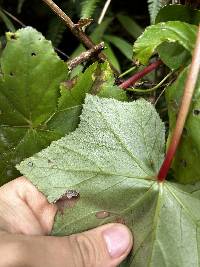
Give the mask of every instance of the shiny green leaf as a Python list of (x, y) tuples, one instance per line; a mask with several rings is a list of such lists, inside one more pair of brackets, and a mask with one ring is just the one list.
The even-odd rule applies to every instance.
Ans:
[[(183, 22), (175, 21), (171, 21), (167, 22), (163, 22), (147, 27), (143, 34), (138, 38), (134, 45), (134, 58), (140, 61), (141, 63), (146, 64), (151, 56), (156, 52), (156, 48), (164, 42), (173, 42), (171, 43), (177, 42), (186, 49), (190, 54), (193, 50), (195, 43), (197, 30), (197, 26), (188, 24)], [(169, 63), (164, 60), (164, 63)]]
[(191, 24), (198, 25), (200, 22), (200, 11), (189, 6), (177, 4), (172, 4), (174, 5), (167, 5), (162, 8), (159, 12), (156, 18), (155, 23), (171, 21), (182, 21)]

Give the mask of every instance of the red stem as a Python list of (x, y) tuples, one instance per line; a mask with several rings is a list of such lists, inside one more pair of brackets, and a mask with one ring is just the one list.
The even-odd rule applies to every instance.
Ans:
[(181, 103), (175, 128), (172, 137), (166, 156), (158, 174), (157, 179), (160, 182), (166, 181), (165, 180), (171, 165), (172, 161), (177, 149), (178, 145), (180, 141), (185, 122), (189, 111), (190, 105), (198, 76), (200, 68), (200, 26), (199, 26), (196, 43), (193, 55), (192, 61), (187, 78)]
[(139, 80), (144, 76), (149, 73), (155, 69), (160, 65), (162, 64), (162, 61), (160, 60), (158, 60), (152, 63), (148, 66), (146, 67), (142, 70), (138, 72), (128, 79), (119, 85), (120, 88), (125, 89), (131, 86), (132, 86)]

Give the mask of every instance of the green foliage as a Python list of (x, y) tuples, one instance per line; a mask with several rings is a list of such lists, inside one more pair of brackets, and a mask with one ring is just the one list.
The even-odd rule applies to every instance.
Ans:
[(94, 13), (96, 8), (101, 0), (82, 0), (81, 5), (81, 18), (88, 18), (92, 17), (93, 13)]
[[(173, 164), (173, 171), (176, 179), (183, 183), (191, 183), (200, 180), (199, 160), (200, 150), (200, 145), (199, 130), (200, 120), (199, 116), (200, 112), (200, 100), (199, 96), (200, 88), (200, 78), (196, 87), (191, 106), (189, 114), (185, 125), (183, 134), (182, 139)], [(175, 83), (166, 90), (166, 97), (168, 105), (168, 109), (170, 126), (170, 132), (169, 139), (170, 141), (170, 136), (175, 126), (178, 110), (183, 92), (185, 82), (187, 75), (188, 70), (186, 67), (183, 72), (179, 76)]]
[[(67, 70), (67, 66), (63, 61), (59, 59), (49, 41), (45, 40), (42, 35), (32, 28), (29, 27), (7, 35), (8, 42), (1, 58), (1, 68), (2, 74), (0, 82), (0, 104), (1, 108), (0, 119), (0, 182), (1, 184), (19, 175), (14, 166), (23, 159), (39, 151), (49, 145), (52, 141), (57, 139), (75, 129), (79, 122), (79, 118), (86, 93), (91, 91), (98, 94), (114, 97), (121, 100), (126, 100), (126, 93), (122, 91), (117, 87), (113, 86), (114, 80), (113, 75), (107, 63), (101, 65), (95, 64), (88, 68), (83, 75), (82, 73), (75, 82), (69, 81), (63, 82), (68, 78)], [(95, 76), (96, 71), (98, 74), (99, 92), (94, 90), (97, 80)], [(109, 86), (104, 84), (108, 82)]]
[(103, 99), (88, 95), (85, 102), (80, 124), (76, 131), (53, 143), (46, 149), (21, 163), (16, 167), (34, 183), (47, 197), (53, 203), (70, 189), (79, 192), (79, 198), (70, 203), (66, 199), (65, 206), (57, 215), (54, 227), (53, 234), (62, 235), (83, 231), (108, 222), (119, 221), (126, 223), (134, 234), (134, 249), (129, 257), (123, 265), (133, 267), (157, 266), (198, 267), (199, 257), (199, 228), (200, 212), (199, 185), (186, 187), (167, 182), (159, 184), (154, 178), (158, 171), (163, 159), (164, 145), (164, 126), (152, 105), (144, 100), (140, 100), (130, 103), (123, 103), (115, 100)]
[[(196, 35), (197, 31), (197, 26), (182, 22), (176, 21), (171, 21), (167, 22), (163, 22), (147, 27), (143, 34), (138, 38), (134, 45), (134, 57), (142, 63), (145, 64), (147, 63), (150, 57), (155, 51), (156, 48), (164, 42), (178, 42), (182, 46), (190, 53), (192, 52), (195, 44)], [(171, 61), (171, 57), (168, 61), (167, 57), (163, 57), (165, 58), (161, 58), (166, 65), (173, 69), (176, 62)], [(173, 59), (176, 60), (176, 58), (174, 55)], [(180, 62), (180, 57), (178, 59)]]
[[(156, 23), (162, 22), (173, 21), (181, 21), (186, 22), (190, 24), (198, 25), (200, 21), (200, 11), (198, 10), (193, 10), (192, 8), (181, 5), (168, 5), (161, 9), (158, 14), (156, 18)], [(190, 58), (190, 52), (186, 50), (178, 43), (169, 43), (165, 42), (158, 47), (158, 52), (163, 61), (169, 66), (173, 69), (176, 69), (184, 65), (185, 67), (188, 63)]]
[(155, 23), (171, 21), (182, 21), (191, 24), (198, 25), (200, 21), (200, 11), (198, 10), (192, 9), (191, 7), (182, 5), (178, 4), (180, 5), (168, 5), (162, 8), (159, 12), (156, 18)]
[(15, 32), (15, 28), (12, 22), (4, 12), (1, 8), (0, 11), (0, 16), (1, 20), (5, 23), (6, 26), (9, 31)]
[(122, 25), (133, 38), (136, 39), (142, 34), (143, 30), (144, 29), (130, 17), (126, 15), (119, 14), (118, 16), (117, 14), (117, 17), (119, 21)]
[(124, 54), (127, 59), (132, 60), (132, 45), (128, 43), (128, 42), (121, 38), (116, 36), (110, 35), (104, 35), (104, 39), (108, 42), (109, 42), (119, 49), (122, 53), (123, 54)]
[(21, 13), (22, 8), (26, 0), (18, 0), (17, 12), (20, 13)]
[(154, 24), (157, 14), (162, 7), (166, 4), (169, 3), (169, 0), (148, 0), (148, 6), (150, 17), (151, 24)]

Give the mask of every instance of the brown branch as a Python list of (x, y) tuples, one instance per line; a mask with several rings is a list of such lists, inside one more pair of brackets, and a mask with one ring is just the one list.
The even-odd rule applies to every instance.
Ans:
[(175, 129), (174, 130), (170, 144), (164, 161), (162, 165), (158, 174), (157, 179), (159, 182), (163, 182), (165, 180), (171, 165), (172, 161), (177, 149), (178, 145), (180, 141), (185, 122), (189, 111), (190, 105), (194, 91), (195, 87), (197, 81), (200, 68), (200, 25), (199, 25), (196, 43), (195, 48), (193, 54), (192, 63), (191, 63), (185, 86), (183, 96), (182, 98)]
[[(94, 47), (95, 45), (89, 37), (75, 24), (73, 22), (56, 4), (51, 0), (43, 0), (51, 9), (55, 14), (61, 18), (61, 19), (71, 31), (72, 33), (85, 47), (90, 49)], [(99, 53), (98, 57), (103, 61), (107, 60), (106, 59), (106, 56), (102, 53)]]
[(73, 59), (67, 62), (68, 68), (70, 70), (71, 70), (77, 66), (78, 65), (98, 55), (104, 48), (104, 42), (99, 43), (101, 44), (96, 45), (92, 48), (86, 51), (87, 52), (82, 52), (80, 55)]
[(154, 70), (155, 69), (162, 64), (162, 61), (161, 60), (157, 60), (157, 61), (144, 68), (144, 69), (138, 72), (128, 79), (119, 85), (120, 88), (125, 89), (131, 86), (132, 86), (139, 80), (147, 74)]

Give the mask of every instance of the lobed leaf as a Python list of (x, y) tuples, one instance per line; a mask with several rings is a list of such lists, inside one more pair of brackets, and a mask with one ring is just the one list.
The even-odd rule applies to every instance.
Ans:
[[(32, 28), (29, 27), (7, 35), (8, 41), (0, 62), (1, 67), (0, 90), (0, 185), (20, 175), (14, 166), (23, 159), (30, 156), (46, 147), (53, 141), (74, 130), (77, 126), (79, 122), (79, 118), (86, 93), (92, 91), (94, 86), (99, 87), (97, 92), (103, 96), (117, 98), (123, 100), (127, 100), (126, 93), (114, 85), (114, 78), (108, 63), (91, 65), (84, 73), (79, 75), (78, 79), (66, 81), (67, 77), (67, 66), (56, 54), (50, 42), (46, 40), (42, 35)], [(97, 70), (101, 78), (97, 84), (95, 73)], [(67, 87), (71, 82), (71, 86)]]
[(53, 143), (46, 149), (22, 162), (17, 168), (31, 180), (47, 197), (49, 201), (54, 202), (67, 192), (75, 192), (79, 197), (66, 198), (56, 217), (53, 231), (53, 235), (64, 235), (82, 231), (110, 222), (119, 222), (127, 224), (134, 235), (134, 249), (122, 266), (139, 267), (156, 266), (199, 267), (199, 252), (200, 233), (199, 229), (200, 215), (199, 207), (200, 203), (200, 184), (185, 186), (167, 182), (159, 184), (154, 178), (163, 160), (164, 144), (164, 126), (154, 108), (151, 104), (142, 99), (131, 103), (124, 103), (111, 99), (101, 99), (96, 96), (87, 95), (80, 124), (76, 131)]

